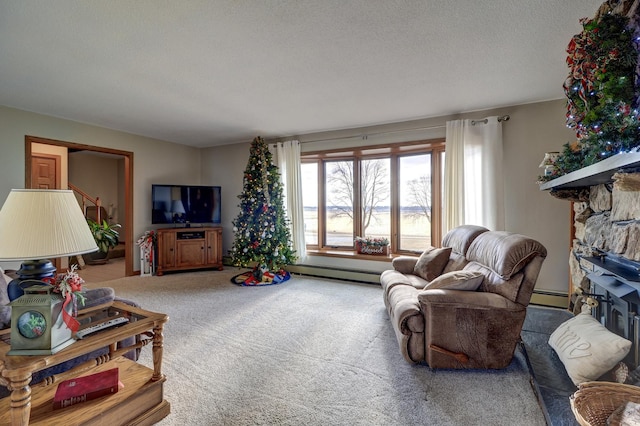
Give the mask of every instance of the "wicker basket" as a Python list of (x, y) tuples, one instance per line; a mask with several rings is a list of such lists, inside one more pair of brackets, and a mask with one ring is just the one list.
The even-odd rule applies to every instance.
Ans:
[(614, 410), (627, 402), (640, 403), (640, 387), (631, 385), (609, 382), (597, 382), (593, 381), (580, 384), (577, 391), (570, 398), (570, 402), (572, 410), (578, 422), (583, 426), (598, 426), (607, 424), (607, 420)]

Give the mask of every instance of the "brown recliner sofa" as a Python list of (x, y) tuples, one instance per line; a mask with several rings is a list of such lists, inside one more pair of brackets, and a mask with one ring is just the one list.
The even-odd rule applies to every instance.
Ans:
[(415, 363), (426, 362), (431, 368), (481, 368), (498, 369), (507, 367), (512, 359), (533, 290), (546, 253), (545, 246), (524, 235), (502, 231), (490, 231), (480, 226), (464, 225), (449, 231), (442, 240), (442, 248), (426, 251), (420, 258), (404, 256), (393, 259), (393, 269), (381, 273), (384, 302), (396, 335), (401, 353), (408, 362)]

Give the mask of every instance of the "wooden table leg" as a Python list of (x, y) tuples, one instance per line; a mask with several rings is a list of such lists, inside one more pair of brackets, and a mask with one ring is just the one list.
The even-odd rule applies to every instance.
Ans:
[(163, 375), (161, 371), (161, 367), (163, 354), (163, 329), (164, 323), (160, 323), (155, 327), (153, 329), (153, 342), (152, 353), (154, 369), (154, 372), (151, 379), (153, 381), (157, 381), (163, 378)]
[(29, 424), (31, 405), (31, 389), (29, 385), (32, 379), (31, 373), (27, 373), (24, 377), (17, 377), (10, 379), (8, 388), (11, 392), (11, 412), (12, 426), (25, 426)]

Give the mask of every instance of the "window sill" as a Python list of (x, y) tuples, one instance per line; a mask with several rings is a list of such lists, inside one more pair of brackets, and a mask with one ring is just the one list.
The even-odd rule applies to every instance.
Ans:
[(351, 259), (387, 262), (391, 262), (393, 258), (399, 256), (394, 254), (386, 255), (369, 255), (359, 254), (354, 250), (321, 249), (312, 249), (314, 250), (307, 249), (306, 253), (310, 256), (314, 256), (333, 257)]

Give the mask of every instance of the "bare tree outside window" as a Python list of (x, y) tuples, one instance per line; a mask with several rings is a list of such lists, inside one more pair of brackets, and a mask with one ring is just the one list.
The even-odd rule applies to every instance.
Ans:
[(377, 230), (377, 232), (373, 232), (369, 228), (373, 221), (379, 225), (383, 222), (388, 222), (388, 217), (390, 210), (390, 192), (389, 159), (383, 159), (365, 160), (361, 161), (361, 191), (363, 222), (363, 234), (368, 236), (368, 231), (376, 234), (376, 236), (387, 236), (391, 233), (388, 225), (385, 230)]
[(327, 179), (330, 190), (327, 195), (327, 205), (332, 208), (332, 216), (337, 217), (345, 216), (353, 219), (354, 183), (354, 169), (352, 161), (339, 161), (328, 163), (332, 166)]
[(399, 160), (399, 188), (400, 201), (399, 246), (400, 250), (421, 251), (431, 243), (431, 235), (433, 183), (431, 169), (432, 158), (431, 153), (403, 156)]
[[(390, 182), (389, 173), (389, 158), (384, 159), (362, 160), (360, 164), (360, 169), (362, 221), (363, 226), (362, 234), (366, 235), (375, 228), (376, 236), (389, 236), (390, 232), (389, 219)], [(327, 180), (327, 222), (333, 224), (338, 223), (337, 218), (349, 218), (349, 224), (353, 224), (354, 216), (354, 206), (355, 184), (354, 161), (336, 161), (327, 163), (328, 167)], [(348, 243), (346, 237), (341, 240), (344, 245), (353, 245), (353, 232), (348, 237)], [(332, 239), (330, 235), (337, 226), (327, 228), (327, 241)]]
[(432, 207), (431, 198), (432, 191), (431, 184), (431, 176), (423, 175), (418, 178), (409, 181), (408, 195), (410, 203), (416, 208), (410, 211), (407, 216), (417, 219), (424, 216), (428, 222), (431, 222), (431, 205)]
[(325, 193), (326, 200), (325, 213), (326, 224), (325, 233), (325, 237), (326, 245), (333, 247), (348, 247), (353, 244), (354, 232), (353, 228), (354, 220), (353, 210), (354, 190), (353, 161), (331, 161), (325, 163), (326, 178)]

